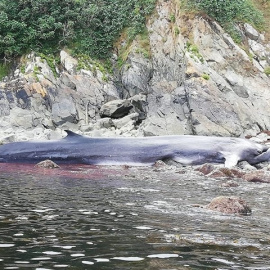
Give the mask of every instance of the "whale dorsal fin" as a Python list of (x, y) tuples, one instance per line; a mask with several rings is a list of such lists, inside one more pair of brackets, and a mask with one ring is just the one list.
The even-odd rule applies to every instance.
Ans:
[(76, 133), (72, 131), (68, 130), (63, 130), (67, 133), (67, 137), (66, 135), (65, 139), (69, 139), (83, 137), (83, 136)]

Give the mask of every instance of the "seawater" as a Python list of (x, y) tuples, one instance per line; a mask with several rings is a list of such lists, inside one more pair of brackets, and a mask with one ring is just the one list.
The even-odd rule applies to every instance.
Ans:
[[(58, 170), (34, 169), (32, 165), (14, 165), (2, 164), (0, 182), (0, 269), (154, 269), (270, 269), (269, 198), (270, 184), (250, 183), (238, 180), (239, 187), (229, 188), (222, 188), (221, 184), (225, 179), (211, 179), (188, 172), (182, 172), (150, 168), (99, 167), (87, 166), (67, 166)], [(213, 198), (220, 195), (231, 195), (243, 197), (253, 210), (251, 216), (226, 215), (210, 211), (200, 206), (206, 205)]]

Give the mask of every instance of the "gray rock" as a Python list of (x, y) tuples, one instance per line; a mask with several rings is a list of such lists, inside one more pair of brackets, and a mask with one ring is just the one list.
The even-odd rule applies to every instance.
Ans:
[(258, 39), (260, 35), (261, 34), (250, 25), (251, 24), (245, 23), (244, 26), (245, 33), (250, 39), (254, 40), (258, 40)]
[(52, 116), (51, 114), (52, 120), (56, 125), (60, 125), (66, 122), (70, 122), (72, 123), (77, 121), (77, 113), (75, 105), (73, 101), (69, 99), (65, 98), (59, 102), (52, 105)]
[(246, 161), (242, 161), (240, 162), (239, 162), (237, 166), (242, 169), (246, 171), (256, 171), (257, 169), (257, 168), (251, 165), (247, 162)]
[(0, 138), (0, 145), (8, 143), (15, 142), (16, 140), (16, 138), (14, 134), (10, 135), (3, 137)]
[(61, 82), (63, 85), (68, 87), (72, 89), (72, 90), (76, 90), (76, 85), (72, 80), (70, 77), (70, 75), (64, 72), (61, 75)]
[(142, 94), (138, 94), (140, 95), (136, 95), (128, 99), (132, 105), (133, 106), (132, 111), (138, 113), (138, 120), (144, 120), (146, 118), (147, 112), (147, 107), (148, 103), (147, 100), (147, 96)]
[(261, 58), (265, 58), (267, 55), (267, 50), (263, 45), (258, 42), (253, 40), (249, 40), (248, 42), (251, 50), (257, 57)]
[(125, 97), (131, 97), (140, 93), (144, 93), (147, 94), (149, 90), (149, 85), (148, 83), (150, 79), (152, 70), (151, 64), (149, 60), (140, 56), (136, 54), (133, 56), (132, 54), (129, 58), (129, 63), (125, 65), (122, 69), (122, 83), (124, 87), (125, 91), (127, 91)]
[(130, 114), (120, 119), (117, 119), (113, 120), (113, 124), (116, 128), (120, 129), (125, 126), (129, 124), (133, 125), (133, 128), (136, 122), (137, 122), (139, 118), (139, 114), (137, 113), (133, 113), (131, 114)]
[(50, 160), (46, 160), (42, 161), (38, 163), (35, 165), (36, 167), (45, 168), (51, 169), (60, 168), (56, 163)]
[(210, 204), (207, 205), (207, 209), (216, 211), (221, 212), (227, 214), (232, 214), (249, 215), (251, 214), (251, 210), (250, 208), (244, 200), (238, 197), (233, 196), (231, 197), (221, 196), (213, 199)]
[(103, 117), (120, 118), (128, 114), (132, 107), (133, 107), (129, 100), (114, 100), (106, 103), (101, 107), (100, 111), (100, 115)]
[[(140, 41), (135, 39), (128, 49), (129, 55), (121, 70), (117, 70), (117, 65), (113, 65), (115, 74), (108, 76), (109, 81), (104, 81), (102, 71), (92, 72), (88, 70), (76, 71), (78, 61), (62, 50), (60, 57), (62, 66), (58, 67), (59, 77), (55, 78), (47, 63), (32, 53), (24, 58), (25, 74), (20, 73), (14, 62), (14, 71), (0, 85), (0, 136), (5, 137), (14, 134), (20, 139), (26, 139), (35, 135), (25, 132), (40, 126), (44, 127), (44, 137), (49, 136), (47, 129), (53, 130), (59, 126), (94, 134), (96, 128), (101, 135), (116, 136), (128, 136), (182, 134), (214, 135), (223, 136), (255, 135), (262, 130), (270, 130), (270, 121), (269, 92), (270, 78), (264, 74), (264, 68), (270, 65), (270, 46), (265, 43), (262, 33), (257, 39), (257, 33), (249, 25), (245, 25), (245, 32), (248, 37), (249, 48), (253, 55), (253, 59), (233, 41), (231, 37), (216, 23), (199, 16), (192, 18), (177, 16), (174, 26), (179, 28), (178, 35), (173, 31), (170, 19), (173, 5), (173, 0), (157, 2), (155, 15), (147, 21), (149, 41), (147, 40), (151, 57), (143, 57)], [(39, 67), (38, 82), (33, 74), (34, 67)], [(100, 118), (112, 118), (113, 123), (109, 120), (100, 120)], [(115, 62), (119, 56), (114, 55), (112, 60)], [(209, 79), (205, 78), (204, 74), (209, 74)], [(140, 115), (132, 118), (133, 113)], [(187, 39), (192, 35), (192, 41)]]
[(114, 126), (115, 126), (114, 121), (110, 118), (104, 118), (97, 120), (97, 121), (95, 125), (95, 127), (99, 129), (104, 128), (108, 129)]
[(67, 71), (71, 74), (73, 74), (76, 70), (77, 64), (78, 66), (78, 61), (74, 58), (69, 55), (68, 53), (63, 50), (60, 53), (60, 59), (62, 64)]
[(10, 122), (13, 127), (21, 127), (26, 130), (29, 129), (33, 128), (33, 115), (31, 111), (26, 109), (18, 108), (20, 107), (14, 107), (10, 112)]
[(6, 116), (10, 114), (10, 110), (9, 103), (7, 99), (0, 99), (0, 117)]

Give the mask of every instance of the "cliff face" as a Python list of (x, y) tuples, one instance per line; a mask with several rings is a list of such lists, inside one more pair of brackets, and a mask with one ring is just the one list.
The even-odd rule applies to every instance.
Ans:
[[(119, 55), (114, 54), (114, 75), (106, 74), (100, 67), (90, 63), (82, 68), (80, 61), (73, 58), (63, 50), (60, 55), (61, 63), (56, 69), (46, 60), (33, 54), (21, 59), (13, 73), (0, 84), (0, 138), (5, 141), (32, 138), (53, 138), (59, 135), (58, 128), (65, 129), (80, 130), (84, 133), (95, 136), (101, 135), (108, 136), (120, 135), (139, 136), (174, 134), (189, 134), (230, 136), (253, 135), (262, 130), (270, 130), (270, 79), (263, 70), (270, 65), (270, 44), (265, 41), (264, 36), (248, 25), (242, 27), (242, 34), (246, 42), (244, 49), (237, 45), (228, 34), (226, 34), (218, 24), (206, 18), (185, 16), (173, 1), (160, 1), (154, 13), (147, 23), (149, 38), (146, 42), (148, 54), (140, 41), (136, 40), (128, 47), (123, 39), (118, 47)], [(120, 69), (116, 63), (124, 49), (128, 55)]]

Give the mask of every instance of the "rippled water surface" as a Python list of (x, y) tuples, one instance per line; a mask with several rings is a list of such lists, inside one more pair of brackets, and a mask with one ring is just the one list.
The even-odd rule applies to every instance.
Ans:
[[(206, 269), (270, 269), (270, 249), (269, 216), (270, 204), (269, 200), (270, 184), (258, 184), (239, 181), (239, 187), (225, 188), (219, 185), (227, 180), (210, 179), (177, 169), (165, 170), (153, 168), (97, 167), (85, 166), (67, 166), (58, 170), (34, 169), (32, 165), (18, 165), (0, 164), (0, 269)], [(252, 209), (252, 216), (230, 216), (210, 211), (198, 206), (207, 204), (215, 197), (220, 195), (234, 195), (243, 197)]]

